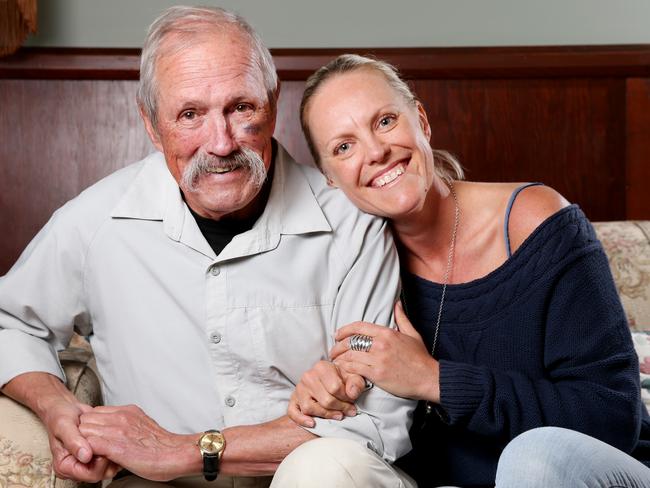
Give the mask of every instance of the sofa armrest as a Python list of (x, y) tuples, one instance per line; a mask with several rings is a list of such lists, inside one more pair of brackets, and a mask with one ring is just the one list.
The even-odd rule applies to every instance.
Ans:
[[(80, 488), (84, 486), (96, 486), (57, 478), (52, 471), (52, 459), (46, 430), (36, 415), (27, 408), (0, 393), (0, 488), (15, 486), (31, 488)], [(99, 381), (93, 367), (94, 362), (92, 354), (88, 349), (80, 347), (72, 347), (59, 354), (66, 375), (67, 385), (79, 400), (92, 406), (101, 405), (101, 395)]]

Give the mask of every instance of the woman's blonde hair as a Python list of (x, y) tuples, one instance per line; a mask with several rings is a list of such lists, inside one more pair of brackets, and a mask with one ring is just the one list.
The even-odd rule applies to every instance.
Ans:
[[(352, 72), (363, 69), (373, 70), (381, 74), (387, 82), (408, 104), (416, 106), (418, 100), (405, 81), (401, 78), (397, 69), (389, 63), (368, 57), (352, 54), (342, 54), (319, 69), (308, 78), (302, 98), (300, 109), (300, 118), (302, 129), (311, 153), (318, 168), (322, 171), (320, 159), (315, 147), (309, 126), (306, 119), (306, 113), (311, 100), (325, 82), (336, 75)], [(463, 168), (455, 157), (447, 151), (432, 149), (436, 174), (445, 180), (462, 180), (464, 176)]]

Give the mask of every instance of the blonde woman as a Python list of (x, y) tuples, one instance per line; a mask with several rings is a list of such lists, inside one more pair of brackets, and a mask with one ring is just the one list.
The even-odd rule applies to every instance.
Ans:
[(537, 184), (481, 183), (463, 181), (462, 168), (448, 154), (430, 149), (431, 129), (424, 109), (390, 64), (354, 55), (343, 55), (319, 70), (308, 81), (300, 110), (303, 129), (314, 158), (331, 185), (340, 188), (361, 210), (390, 219), (403, 266), (403, 305), (396, 305), (399, 332), (363, 322), (340, 328), (331, 355), (334, 362), (321, 362), (301, 378), (288, 412), (298, 424), (313, 425), (315, 417), (339, 418), (356, 413), (354, 402), (366, 380), (396, 395), (422, 400), (412, 432), (414, 450), (401, 464), (423, 486), (450, 484), (466, 486), (650, 486), (650, 469), (628, 453), (650, 459), (649, 447), (650, 429), (648, 414), (640, 401), (638, 364), (625, 319), (602, 248), (582, 211), (549, 187)]

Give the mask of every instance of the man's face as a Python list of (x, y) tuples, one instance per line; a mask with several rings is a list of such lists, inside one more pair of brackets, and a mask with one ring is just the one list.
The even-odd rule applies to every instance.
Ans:
[[(272, 159), (272, 136), (275, 124), (275, 114), (268, 99), (260, 70), (252, 62), (250, 48), (238, 32), (232, 30), (220, 33), (203, 34), (181, 49), (174, 49), (174, 43), (179, 41), (173, 35), (165, 40), (156, 66), (157, 88), (157, 124), (155, 128), (145, 115), (145, 124), (154, 144), (164, 155), (169, 169), (183, 191), (187, 203), (199, 215), (217, 220), (226, 215), (230, 217), (247, 217), (261, 186), (259, 173), (266, 174)], [(250, 159), (258, 159), (258, 178), (248, 163)], [(247, 157), (245, 152), (252, 153), (253, 158)]]

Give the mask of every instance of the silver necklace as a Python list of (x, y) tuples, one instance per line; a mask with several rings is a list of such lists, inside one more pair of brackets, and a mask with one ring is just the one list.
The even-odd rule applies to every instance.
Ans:
[[(447, 265), (443, 281), (443, 285), (439, 307), (437, 316), (433, 342), (431, 350), (432, 357), (435, 357), (435, 352), (440, 326), (445, 297), (450, 274), (453, 267), (453, 262), (456, 240), (460, 217), (460, 212), (457, 195), (451, 180), (447, 182), (453, 198), (455, 207), (454, 222), (449, 250), (448, 253)], [(431, 402), (427, 401), (426, 403), (425, 414), (429, 416), (434, 409), (434, 407)]]
[(435, 351), (437, 343), (445, 297), (450, 274), (453, 267), (453, 263), (456, 240), (460, 217), (460, 211), (456, 192), (452, 182), (448, 180), (447, 184), (454, 200), (455, 210), (454, 217), (454, 221), (446, 268), (443, 281), (443, 285), (439, 307), (435, 326), (433, 343), (431, 350), (431, 355), (435, 358)]
[[(434, 333), (434, 337), (431, 349), (431, 356), (435, 358), (435, 353), (440, 327), (443, 308), (450, 275), (453, 267), (453, 263), (456, 241), (460, 218), (460, 209), (456, 192), (452, 182), (448, 180), (447, 184), (454, 200), (455, 209), (454, 216), (454, 221), (446, 268), (443, 280), (443, 285)], [(434, 407), (428, 400), (426, 403), (425, 414), (428, 415), (433, 411)], [(405, 303), (403, 291), (402, 290), (402, 302)], [(406, 306), (404, 305), (407, 314)]]

